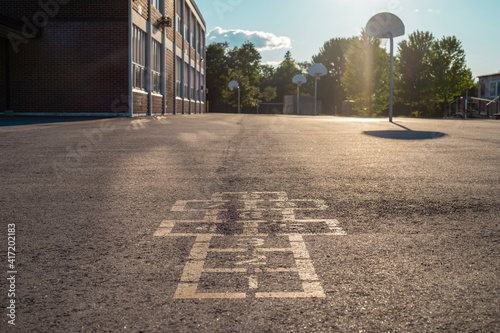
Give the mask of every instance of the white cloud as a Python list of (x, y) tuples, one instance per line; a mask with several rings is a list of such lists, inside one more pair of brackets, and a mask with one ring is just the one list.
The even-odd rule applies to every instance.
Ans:
[(225, 30), (219, 27), (216, 27), (208, 33), (207, 37), (210, 41), (217, 42), (228, 42), (232, 46), (241, 46), (244, 42), (249, 41), (254, 44), (258, 51), (268, 51), (292, 47), (292, 43), (290, 37), (278, 36), (268, 32), (254, 31), (249, 31), (238, 29), (233, 29)]

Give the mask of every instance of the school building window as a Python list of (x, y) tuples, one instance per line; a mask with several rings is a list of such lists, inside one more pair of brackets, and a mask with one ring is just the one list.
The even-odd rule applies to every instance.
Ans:
[(158, 42), (153, 40), (152, 51), (152, 92), (156, 93), (160, 93), (161, 91), (161, 58), (162, 45)]
[(152, 0), (152, 3), (153, 7), (157, 9), (158, 10), (160, 10), (160, 6), (161, 2), (160, 1), (162, 0)]
[(184, 87), (184, 92), (183, 90), (184, 96), (183, 94), (184, 99), (188, 99), (191, 97), (187, 94), (189, 94), (188, 86), (189, 74), (189, 65), (186, 63), (184, 63), (184, 75), (183, 79)]
[(176, 57), (175, 75), (176, 79), (176, 83), (175, 87), (176, 93), (176, 97), (177, 97), (181, 98), (182, 96), (181, 76), (182, 74), (182, 60), (180, 57)]
[(146, 55), (146, 33), (141, 30), (136, 26), (134, 24), (133, 29), (132, 51), (133, 55), (133, 88), (136, 89), (145, 90), (146, 86), (145, 77)]
[(182, 33), (181, 28), (181, 18), (177, 13), (176, 18), (176, 31), (180, 34)]
[(195, 99), (194, 90), (194, 83), (195, 85), (194, 78), (194, 69), (190, 67), (189, 66), (190, 72), (190, 99), (193, 100)]

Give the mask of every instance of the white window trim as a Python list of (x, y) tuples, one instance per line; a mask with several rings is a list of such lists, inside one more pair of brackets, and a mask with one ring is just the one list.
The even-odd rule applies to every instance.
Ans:
[[(489, 92), (488, 93), (490, 98), (495, 98), (499, 96), (500, 96), (500, 80), (496, 81), (490, 81), (489, 90), (488, 88)], [(494, 84), (496, 85), (496, 95), (494, 94), (493, 96), (491, 93), (491, 85)]]
[(176, 27), (176, 31), (180, 34), (182, 34), (181, 28), (182, 24), (180, 15), (176, 14), (176, 23), (175, 21)]

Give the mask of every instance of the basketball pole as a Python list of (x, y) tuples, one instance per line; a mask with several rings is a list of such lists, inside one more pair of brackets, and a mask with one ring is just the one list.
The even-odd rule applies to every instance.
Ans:
[(394, 41), (393, 34), (389, 32), (390, 36), (390, 90), (389, 121), (393, 123), (393, 101), (394, 81)]
[(300, 115), (300, 84), (298, 84), (297, 87), (297, 115)]
[(388, 12), (384, 12), (374, 15), (368, 22), (365, 30), (368, 36), (381, 39), (390, 39), (390, 89), (389, 112), (389, 121), (393, 123), (394, 103), (394, 38), (405, 35), (405, 27), (400, 18), (393, 14)]
[(319, 77), (320, 76), (316, 76), (315, 79), (315, 114), (313, 115), (317, 116), (317, 88)]
[(241, 112), (240, 96), (240, 88), (238, 85), (238, 114), (242, 113)]

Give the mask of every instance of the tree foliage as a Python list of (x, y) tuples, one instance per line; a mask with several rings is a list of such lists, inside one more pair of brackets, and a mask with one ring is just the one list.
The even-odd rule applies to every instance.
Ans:
[(328, 71), (327, 75), (321, 78), (321, 82), (318, 86), (318, 99), (322, 100), (323, 104), (323, 111), (333, 113), (336, 106), (338, 110), (346, 98), (344, 88), (341, 79), (346, 70), (346, 59), (347, 53), (354, 39), (352, 38), (333, 38), (325, 43), (317, 55), (313, 56), (313, 63), (320, 63), (324, 64)]
[(470, 89), (474, 85), (471, 70), (467, 67), (465, 53), (460, 42), (455, 36), (450, 37), (444, 37), (440, 40), (434, 41), (431, 47), (430, 56), (429, 76), (431, 80), (432, 84), (434, 100), (439, 103), (443, 103), (444, 109), (446, 114), (447, 104), (456, 96), (461, 95), (466, 89)]
[(276, 98), (277, 94), (277, 90), (275, 87), (267, 86), (264, 90), (262, 94), (262, 98), (264, 102), (270, 102)]
[(226, 93), (226, 88), (229, 82), (228, 59), (226, 55), (226, 51), (228, 47), (228, 43), (213, 43), (208, 46), (206, 52), (206, 72), (207, 70), (206, 82), (209, 93), (208, 99), (213, 106), (223, 105)]
[[(248, 106), (255, 107), (260, 101), (260, 95), (261, 95), (259, 87), (260, 77), (259, 69), (260, 69), (261, 56), (252, 43), (246, 42), (240, 47), (236, 47), (228, 51), (227, 55), (229, 70), (229, 76), (230, 80), (235, 80), (239, 83), (241, 96), (241, 104), (243, 107)], [(238, 104), (237, 94), (233, 94), (229, 93), (227, 101), (231, 106), (237, 106)]]
[(288, 51), (285, 55), (283, 60), (277, 68), (274, 73), (273, 77), (271, 81), (271, 86), (276, 87), (277, 91), (276, 101), (283, 102), (284, 96), (296, 94), (296, 85), (292, 81), (293, 77), (301, 72), (297, 67), (295, 62), (292, 58), (291, 53)]
[(254, 107), (264, 99), (266, 101), (275, 99), (276, 95), (276, 87), (265, 86), (261, 88), (261, 81), (265, 81), (269, 82), (274, 79), (275, 70), (271, 66), (261, 66), (261, 56), (252, 43), (246, 42), (240, 47), (236, 47), (229, 49), (227, 43), (216, 43), (210, 44), (207, 48), (207, 88), (209, 89), (208, 100), (215, 109), (224, 105), (229, 105), (235, 108), (238, 104), (238, 90), (231, 91), (228, 87), (229, 81), (234, 80), (239, 83), (240, 89), (241, 107)]
[(396, 84), (397, 97), (406, 104), (410, 105), (412, 113), (415, 111), (417, 114), (429, 107), (432, 101), (432, 88), (429, 84), (430, 80), (430, 52), (434, 37), (430, 32), (423, 32), (417, 31), (408, 36), (408, 41), (405, 40), (399, 43), (399, 54), (397, 58), (396, 75), (397, 75)]
[(355, 101), (353, 109), (359, 116), (377, 116), (388, 109), (389, 67), (389, 59), (387, 53), (380, 46), (379, 40), (369, 36), (363, 32), (360, 37), (352, 41), (351, 45), (347, 53), (345, 74), (341, 77), (341, 81), (345, 89), (347, 99)]
[(435, 40), (431, 33), (417, 31), (409, 36), (408, 41), (402, 41), (399, 45), (397, 90), (400, 98), (404, 103), (411, 106), (412, 110), (416, 108), (417, 117), (421, 111), (425, 115), (434, 116), (438, 114), (433, 109), (434, 103), (443, 103), (445, 110), (447, 105), (455, 96), (459, 96), (466, 90), (474, 86), (471, 71), (466, 67), (465, 53), (456, 37), (444, 37), (440, 40)]
[[(282, 102), (285, 95), (295, 95), (296, 87), (291, 80), (298, 73), (306, 74), (312, 63), (321, 63), (327, 67), (328, 74), (322, 78), (318, 86), (318, 98), (323, 101), (323, 111), (331, 114), (335, 109), (339, 110), (344, 100), (354, 100), (353, 110), (360, 116), (375, 116), (387, 114), (389, 106), (389, 57), (385, 49), (381, 47), (379, 39), (371, 38), (363, 32), (360, 36), (349, 38), (334, 38), (324, 43), (317, 54), (312, 57), (311, 62), (295, 62), (290, 52), (286, 53), (282, 62), (277, 67), (261, 64), (261, 55), (252, 43), (246, 42), (242, 46), (229, 49), (227, 43), (210, 44), (207, 49), (207, 87), (209, 91), (208, 98), (212, 106), (237, 105), (237, 91), (230, 91), (227, 86), (230, 80), (237, 80), (240, 86), (242, 107), (254, 107), (261, 102)], [(411, 109), (412, 113), (436, 116), (435, 105), (440, 102), (445, 106), (457, 96), (473, 86), (472, 74), (466, 64), (465, 53), (459, 40), (455, 37), (445, 37), (436, 41), (431, 33), (416, 31), (399, 43), (398, 54), (395, 60), (395, 101), (401, 106)], [(308, 82), (301, 87), (301, 95), (314, 95), (314, 79), (309, 77)]]

